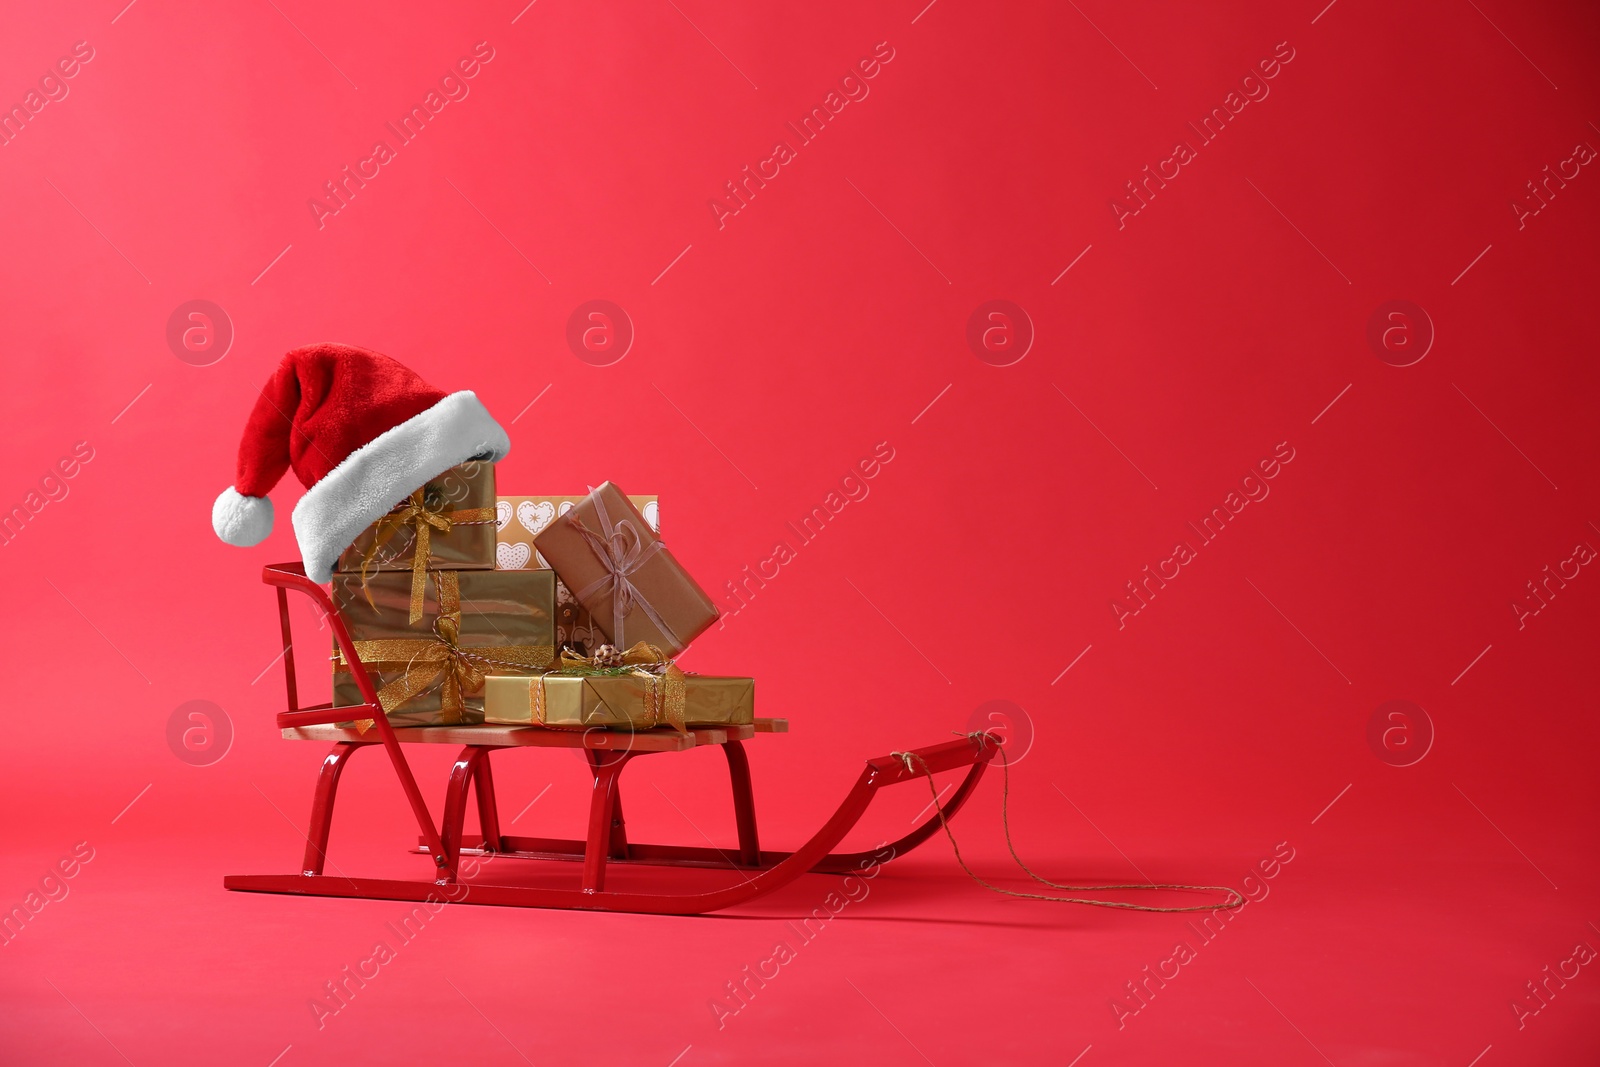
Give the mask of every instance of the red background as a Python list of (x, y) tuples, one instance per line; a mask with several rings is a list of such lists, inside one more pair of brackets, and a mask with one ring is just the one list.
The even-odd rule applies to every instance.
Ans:
[[(95, 854), (0, 953), (0, 1058), (8, 1063), (713, 1062), (1056, 1063), (1557, 1064), (1596, 1048), (1600, 977), (1583, 970), (1520, 1022), (1512, 1001), (1600, 933), (1594, 822), (1597, 586), (1586, 567), (1520, 629), (1512, 601), (1583, 542), (1600, 548), (1592, 316), (1600, 179), (1586, 166), (1521, 226), (1511, 204), (1583, 142), (1597, 147), (1594, 12), (1558, 3), (1025, 5), (825, 3), (777, 10), (699, 0), (467, 5), (108, 3), (9, 5), (0, 39), (0, 99), (17, 102), (79, 40), (95, 55), (0, 153), (6, 509), (83, 441), (94, 456), (0, 553), (9, 596), (0, 906), (16, 906), (78, 841)], [(254, 396), (285, 349), (329, 338), (391, 353), (443, 388), (474, 388), (512, 433), (506, 492), (573, 492), (603, 478), (662, 497), (664, 533), (717, 598), (882, 441), (896, 457), (778, 577), (685, 658), (694, 669), (756, 675), (764, 714), (790, 717), (794, 733), (751, 744), (766, 843), (792, 846), (823, 822), (868, 756), (946, 738), (988, 700), (1014, 701), (1013, 738), (1035, 737), (1011, 775), (1017, 848), (1050, 878), (1240, 883), (1282, 841), (1295, 855), (1227, 931), (1121, 1027), (1112, 1000), (1186, 936), (1184, 919), (999, 899), (967, 881), (941, 841), (900, 861), (723, 1027), (707, 1004), (835, 885), (819, 876), (731, 915), (681, 919), (452, 907), (320, 1030), (307, 1003), (406, 911), (400, 904), (225, 894), (223, 873), (293, 870), (320, 747), (280, 741), (274, 623), (260, 565), (295, 556), (283, 486), (276, 534), (247, 552), (219, 544), (206, 522)], [(641, 837), (732, 837), (715, 753), (694, 753), (631, 770), (629, 815)], [(376, 760), (350, 773), (332, 858), (343, 870), (418, 875), (398, 790)], [(307, 202), (482, 40), (495, 58), (322, 229)], [(707, 204), (882, 41), (894, 51), (869, 88), (721, 229)], [(1282, 441), (1295, 451), (1269, 488), (1121, 629), (1110, 603)], [(1295, 58), (1122, 229), (1109, 204), (1282, 43)], [(572, 755), (525, 752), (498, 765), (508, 816), (551, 785), (516, 828), (573, 832), (586, 796)], [(567, 317), (592, 298), (624, 307), (637, 336), (625, 359), (595, 368), (567, 348)], [(1022, 361), (997, 368), (967, 347), (967, 319), (994, 298), (1023, 307), (1037, 336)], [(194, 367), (168, 349), (167, 318), (193, 298), (221, 305), (236, 335), (220, 362)], [(235, 735), (221, 761), (192, 767), (168, 749), (168, 717), (197, 698), (222, 707)], [(1367, 340), (1368, 319), (1391, 299), (1423, 307), (1437, 335), (1420, 363), (1392, 367)], [(996, 777), (955, 825), (974, 867), (1009, 888)], [(1368, 720), (1390, 699), (1423, 707), (1435, 739), (1420, 763), (1391, 765), (1425, 730), (1373, 747)], [(864, 844), (897, 835), (928, 798), (902, 789), (862, 825)], [(414, 757), (435, 805), (447, 752)]]

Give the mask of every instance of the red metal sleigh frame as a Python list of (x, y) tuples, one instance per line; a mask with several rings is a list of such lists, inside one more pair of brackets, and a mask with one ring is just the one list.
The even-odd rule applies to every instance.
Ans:
[[(286, 738), (335, 741), (321, 768), (315, 790), (302, 871), (293, 875), (227, 875), (224, 888), (247, 891), (419, 901), (448, 897), (452, 902), (668, 914), (697, 914), (730, 907), (773, 891), (808, 872), (850, 874), (917, 847), (958, 811), (976, 786), (1001, 740), (993, 735), (964, 738), (915, 750), (916, 770), (896, 755), (870, 759), (837, 811), (812, 838), (793, 852), (763, 851), (759, 844), (749, 763), (741, 742), (757, 733), (786, 731), (784, 720), (757, 720), (757, 725), (677, 732), (667, 728), (636, 733), (491, 726), (394, 728), (382, 713), (373, 684), (327, 591), (307, 578), (300, 563), (267, 566), (262, 579), (277, 589), (289, 710), (276, 716)], [(708, 744), (720, 745), (729, 767), (738, 837), (737, 849), (634, 843), (627, 839), (619, 790), (620, 773), (633, 758), (653, 752), (676, 751)], [(414, 880), (354, 878), (323, 873), (337, 789), (343, 769), (357, 750), (377, 746), (386, 750), (421, 832), (419, 851), (432, 858), (433, 878)], [(582, 748), (595, 778), (585, 841), (502, 835), (488, 756), (493, 750), (518, 747)], [(299, 706), (287, 590), (304, 592), (325, 615), (366, 703), (360, 706)], [(864, 853), (832, 853), (869, 806), (878, 789), (923, 776), (923, 766), (933, 773), (967, 767), (967, 774), (942, 806), (904, 838)], [(580, 886), (569, 888), (492, 885), (458, 879), (462, 855), (583, 862)], [(738, 872), (738, 882), (709, 892), (676, 892), (652, 880), (649, 890), (621, 892), (605, 890), (607, 864), (619, 862), (664, 867), (711, 867)], [(405, 743), (463, 744), (448, 781), (441, 824), (435, 825), (402, 748)], [(469, 789), (475, 792), (481, 835), (463, 834)], [(330, 724), (371, 717), (375, 725), (365, 736)]]

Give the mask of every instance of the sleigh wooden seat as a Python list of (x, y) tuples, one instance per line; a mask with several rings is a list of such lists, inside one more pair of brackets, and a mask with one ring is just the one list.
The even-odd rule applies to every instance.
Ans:
[[(748, 740), (758, 733), (788, 733), (787, 719), (756, 719), (755, 724), (691, 729), (685, 734), (666, 727), (646, 731), (584, 730), (556, 730), (543, 727), (487, 724), (479, 725), (420, 727), (395, 727), (393, 733), (400, 744), (439, 744), (496, 747), (584, 748), (600, 750), (680, 751), (696, 747)], [(380, 743), (375, 728), (365, 732), (326, 724), (282, 729), (282, 737), (291, 740)], [(341, 709), (347, 717), (349, 709)]]

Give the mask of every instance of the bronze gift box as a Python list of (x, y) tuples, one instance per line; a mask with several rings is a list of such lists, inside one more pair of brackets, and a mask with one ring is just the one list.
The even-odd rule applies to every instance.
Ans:
[(675, 656), (719, 617), (716, 606), (654, 533), (641, 513), (613, 483), (606, 481), (534, 537), (534, 546), (556, 571), (612, 643), (622, 648), (641, 641)]

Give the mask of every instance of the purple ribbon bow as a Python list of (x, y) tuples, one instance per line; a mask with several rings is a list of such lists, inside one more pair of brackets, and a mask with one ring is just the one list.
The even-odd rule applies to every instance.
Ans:
[(668, 641), (678, 645), (683, 644), (666, 621), (629, 578), (665, 545), (657, 539), (647, 545), (632, 519), (625, 518), (614, 524), (610, 520), (604, 501), (598, 491), (591, 491), (589, 499), (593, 501), (600, 528), (598, 533), (590, 529), (574, 514), (570, 520), (571, 526), (584, 538), (606, 570), (604, 574), (573, 594), (582, 604), (611, 587), (613, 594), (613, 624), (611, 636), (614, 643), (625, 648), (624, 621), (635, 602)]

